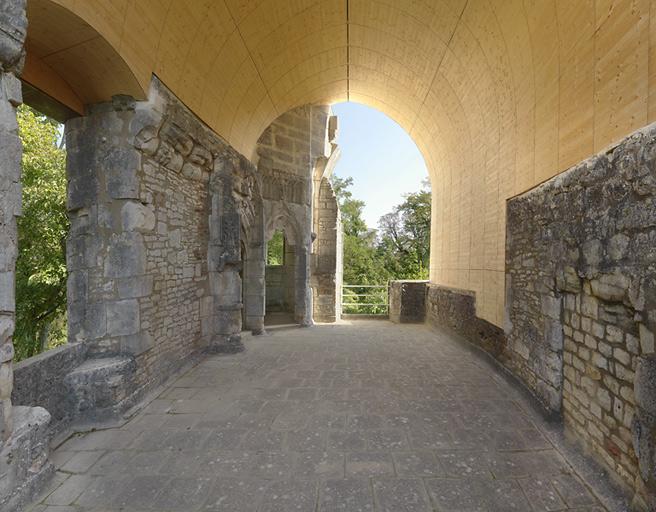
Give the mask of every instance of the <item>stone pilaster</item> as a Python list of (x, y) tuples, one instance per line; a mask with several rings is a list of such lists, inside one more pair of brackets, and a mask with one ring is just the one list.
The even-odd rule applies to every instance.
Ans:
[(21, 191), (20, 182), (22, 147), (18, 133), (16, 109), (22, 102), (21, 86), (18, 76), (21, 70), (27, 25), (24, 0), (11, 0), (3, 3), (0, 12), (0, 445), (11, 436), (13, 422), (11, 396), (13, 385), (12, 360), (14, 353), (12, 339), (15, 323), (15, 266), (17, 255), (17, 231), (16, 218), (21, 212)]
[[(244, 327), (256, 335), (264, 334), (265, 298), (265, 260), (264, 243), (248, 243), (246, 249), (246, 253), (243, 263), (243, 294), (242, 298), (244, 310)], [(263, 237), (263, 233), (260, 233), (260, 241)]]
[(215, 159), (214, 169), (210, 179), (210, 204), (208, 254), (208, 270), (210, 293), (210, 314), (208, 318), (207, 336), (209, 340), (208, 350), (212, 352), (225, 353), (235, 353), (244, 350), (241, 340), (242, 318), (242, 284), (240, 273), (242, 267), (240, 245), (241, 220), (233, 192), (235, 188), (234, 170), (239, 166), (238, 158), (225, 157)]
[(141, 201), (140, 154), (131, 142), (130, 128), (135, 116), (135, 102), (129, 98), (116, 98), (113, 102), (92, 106), (88, 116), (72, 119), (66, 125), (68, 189), (68, 207), (71, 226), (67, 245), (69, 340), (87, 342), (93, 355), (115, 355), (121, 353), (138, 355), (151, 346), (141, 329), (139, 299), (149, 282), (146, 267), (146, 254), (144, 236), (155, 229), (155, 218), (151, 205)]

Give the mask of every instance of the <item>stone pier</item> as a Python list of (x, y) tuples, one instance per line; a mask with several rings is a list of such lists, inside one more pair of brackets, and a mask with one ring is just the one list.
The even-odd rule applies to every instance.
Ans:
[(22, 102), (21, 82), (19, 78), (25, 58), (23, 47), (26, 35), (27, 22), (24, 2), (4, 3), (0, 15), (0, 510), (10, 512), (21, 510), (38, 489), (46, 483), (55, 470), (48, 458), (50, 451), (48, 429), (50, 414), (41, 407), (20, 406), (12, 404), (14, 347), (12, 341), (15, 324), (15, 268), (18, 249), (17, 217), (21, 215), (21, 165), (22, 147), (18, 133), (16, 109)]

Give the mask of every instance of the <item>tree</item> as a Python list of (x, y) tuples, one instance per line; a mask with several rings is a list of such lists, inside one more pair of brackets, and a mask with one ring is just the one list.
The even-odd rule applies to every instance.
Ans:
[(17, 360), (37, 354), (50, 346), (66, 342), (66, 282), (65, 243), (69, 225), (66, 210), (66, 194), (65, 151), (57, 145), (60, 138), (60, 124), (22, 105), (18, 111), (19, 132), (23, 145), (22, 169), (23, 201), (22, 215), (18, 220), (18, 236), (19, 252), (16, 267), (16, 326), (14, 338)]
[(278, 266), (284, 264), (284, 254), (285, 250), (284, 241), (284, 233), (278, 229), (274, 233), (271, 239), (267, 244), (267, 259), (266, 264)]
[[(353, 184), (352, 178), (340, 178), (333, 176), (331, 181), (341, 209), (344, 238), (343, 249), (344, 273), (343, 280), (346, 285), (374, 284), (379, 285), (385, 284), (391, 279), (427, 279), (429, 272), (430, 231), (431, 213), (431, 195), (428, 180), (422, 182), (422, 189), (418, 192), (406, 194), (402, 203), (380, 218), (378, 231), (368, 228), (362, 216), (365, 202), (354, 199), (349, 187)], [(355, 297), (356, 291), (345, 289), (345, 302), (356, 303), (380, 302), (387, 290), (380, 290), (379, 296)], [(356, 309), (346, 307), (344, 312), (371, 313), (380, 312), (374, 307), (361, 306)], [(357, 289), (357, 294), (370, 293), (371, 289)]]
[(379, 223), (379, 239), (378, 246), (384, 258), (386, 267), (390, 273), (398, 279), (424, 279), (428, 278), (430, 241), (431, 205), (431, 195), (428, 183), (424, 181), (422, 191), (406, 194), (404, 202), (396, 207), (392, 212), (381, 217)]
[[(352, 184), (352, 178), (339, 178), (333, 175), (330, 180), (339, 203), (342, 218), (343, 232), (343, 282), (347, 285), (375, 285), (386, 284), (390, 277), (387, 272), (376, 246), (376, 231), (368, 228), (362, 216), (365, 202), (354, 199), (349, 188)], [(344, 303), (351, 304), (364, 304), (383, 301), (386, 290), (376, 290), (368, 288), (354, 289), (344, 288)], [(378, 308), (373, 306), (364, 306), (352, 307), (344, 306), (344, 313), (379, 313)], [(356, 296), (374, 292), (375, 296)]]

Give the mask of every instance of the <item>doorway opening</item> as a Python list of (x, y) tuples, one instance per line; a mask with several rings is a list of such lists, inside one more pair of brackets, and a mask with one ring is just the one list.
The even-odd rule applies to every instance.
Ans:
[(284, 229), (277, 229), (267, 243), (265, 280), (266, 291), (265, 324), (270, 325), (290, 324), (295, 322), (294, 318), (296, 302), (296, 278), (296, 264), (295, 245), (291, 243)]

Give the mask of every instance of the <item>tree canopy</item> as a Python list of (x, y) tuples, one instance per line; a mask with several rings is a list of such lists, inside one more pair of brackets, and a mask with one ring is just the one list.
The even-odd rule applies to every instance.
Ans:
[(23, 201), (22, 215), (18, 220), (18, 234), (19, 252), (16, 267), (16, 326), (14, 338), (17, 359), (22, 359), (36, 354), (51, 346), (66, 342), (66, 278), (65, 246), (68, 227), (66, 207), (66, 193), (65, 150), (60, 147), (61, 125), (25, 106), (21, 106), (18, 111), (18, 120), (20, 135), (23, 145), (22, 171)]
[[(364, 202), (355, 198), (349, 189), (353, 182), (352, 177), (344, 178), (333, 176), (331, 182), (340, 206), (343, 228), (343, 262), (344, 266), (343, 281), (344, 285), (386, 285), (389, 280), (400, 279), (427, 279), (429, 266), (431, 196), (427, 180), (423, 185), (421, 191), (404, 195), (404, 201), (390, 212), (380, 218), (378, 231), (367, 226), (363, 216)], [(380, 302), (381, 297), (387, 293), (387, 289), (375, 290), (362, 289), (345, 289), (345, 303), (361, 303)], [(379, 308), (366, 307), (351, 308), (345, 307), (343, 312), (377, 313)]]

